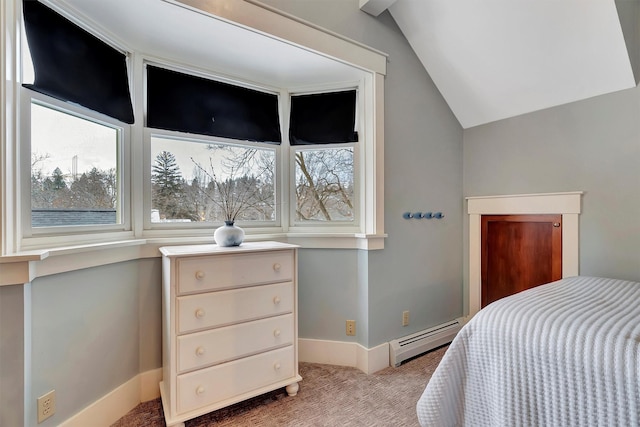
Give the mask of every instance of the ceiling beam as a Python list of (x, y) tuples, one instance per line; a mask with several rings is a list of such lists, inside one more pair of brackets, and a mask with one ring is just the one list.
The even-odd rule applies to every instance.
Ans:
[(629, 0), (615, 0), (616, 9), (618, 14), (623, 35), (626, 43), (626, 47), (631, 63), (632, 69), (634, 73), (636, 85), (640, 84), (640, 2)]
[(377, 16), (383, 12), (396, 2), (396, 0), (359, 0), (359, 6), (361, 10), (374, 16)]

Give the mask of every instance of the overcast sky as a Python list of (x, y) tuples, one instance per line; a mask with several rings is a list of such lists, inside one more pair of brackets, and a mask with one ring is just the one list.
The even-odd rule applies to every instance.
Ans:
[(90, 170), (95, 167), (104, 171), (116, 167), (117, 145), (117, 133), (114, 129), (47, 108), (36, 104), (32, 104), (31, 152), (33, 162), (33, 156), (48, 156), (44, 160), (34, 165), (34, 169), (41, 169), (45, 175), (49, 175), (57, 166), (65, 174), (71, 174), (73, 169), (73, 156), (78, 156), (78, 167), (77, 172), (80, 174)]
[[(45, 176), (50, 176), (57, 166), (66, 177), (73, 173), (73, 157), (77, 156), (77, 173), (89, 172), (94, 166), (100, 170), (108, 170), (116, 167), (117, 149), (117, 133), (115, 129), (45, 107), (32, 103), (32, 130), (31, 140), (32, 162), (35, 157), (43, 158), (33, 166), (34, 170), (41, 170)], [(220, 153), (208, 149), (209, 143), (193, 142), (166, 138), (152, 137), (150, 158), (152, 167), (158, 154), (162, 151), (169, 151), (174, 155), (183, 178), (189, 181), (193, 179), (195, 166), (191, 158), (195, 159), (204, 167), (209, 168), (211, 158), (218, 177), (225, 178), (223, 169), (220, 165)]]

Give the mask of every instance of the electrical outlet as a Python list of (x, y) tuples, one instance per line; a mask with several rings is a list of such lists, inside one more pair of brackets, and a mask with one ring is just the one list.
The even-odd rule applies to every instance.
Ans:
[(37, 399), (37, 403), (38, 423), (42, 422), (55, 414), (56, 408), (56, 403), (55, 390), (51, 390), (51, 391), (42, 396)]
[(402, 322), (402, 326), (408, 326), (409, 324), (409, 313), (411, 313), (407, 310), (408, 311), (403, 311)]
[(346, 335), (349, 336), (355, 336), (356, 334), (356, 321), (354, 320), (347, 320), (346, 323)]

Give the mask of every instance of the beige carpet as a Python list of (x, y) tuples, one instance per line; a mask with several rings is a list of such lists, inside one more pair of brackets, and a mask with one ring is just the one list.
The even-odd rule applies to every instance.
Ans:
[[(447, 347), (443, 347), (406, 362), (397, 368), (390, 367), (371, 375), (367, 375), (354, 368), (300, 362), (300, 374), (303, 378), (297, 396), (289, 398), (283, 388), (185, 422), (187, 427), (224, 426), (325, 426), (329, 427), (342, 426), (418, 426), (415, 405)], [(111, 427), (165, 426), (160, 399), (141, 404)]]

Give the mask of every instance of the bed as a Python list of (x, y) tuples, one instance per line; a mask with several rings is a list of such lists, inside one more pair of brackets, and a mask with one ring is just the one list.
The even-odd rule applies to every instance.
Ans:
[(454, 339), (427, 385), (417, 404), (418, 419), (423, 427), (474, 426), (640, 426), (640, 283), (606, 278), (584, 277), (571, 277), (537, 287), (497, 301), (484, 308), (467, 323)]

